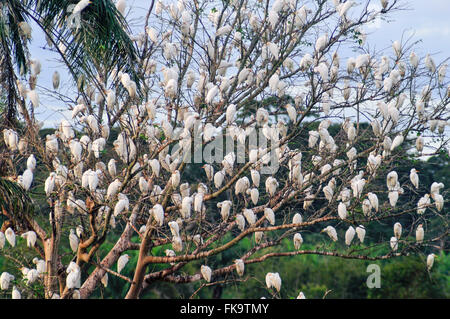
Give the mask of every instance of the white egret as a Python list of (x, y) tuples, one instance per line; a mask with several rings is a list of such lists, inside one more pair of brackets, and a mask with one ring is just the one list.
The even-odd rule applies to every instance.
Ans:
[(425, 65), (431, 73), (434, 73), (436, 71), (436, 67), (435, 63), (433, 59), (430, 55), (431, 54), (427, 54), (425, 58)]
[(348, 215), (347, 210), (347, 206), (342, 202), (341, 201), (338, 205), (338, 215), (342, 220), (346, 219)]
[(414, 168), (413, 167), (410, 171), (410, 178), (411, 182), (417, 190), (419, 187), (419, 177), (417, 173), (418, 171)]
[(27, 279), (27, 285), (29, 285), (35, 282), (39, 276), (39, 274), (37, 270), (35, 269), (30, 269), (27, 273), (26, 277)]
[(403, 143), (404, 139), (403, 135), (399, 134), (401, 135), (397, 135), (392, 142), (392, 144), (390, 150), (391, 151), (392, 151)]
[(120, 256), (117, 262), (117, 272), (120, 273), (124, 268), (128, 262), (130, 258), (131, 257), (127, 254), (125, 254)]
[(236, 270), (239, 276), (243, 276), (245, 267), (244, 261), (241, 259), (237, 259), (236, 258), (235, 263)]
[(21, 295), (20, 291), (15, 287), (17, 286), (13, 286), (12, 293), (12, 299), (21, 299)]
[(436, 254), (432, 253), (427, 256), (427, 270), (430, 271), (433, 266), (435, 258), (438, 257)]
[(9, 287), (10, 281), (14, 280), (15, 278), (15, 277), (7, 272), (3, 272), (0, 276), (0, 289), (3, 290), (7, 290)]
[(6, 239), (11, 246), (14, 247), (15, 247), (16, 241), (16, 236), (12, 228), (10, 227), (8, 227), (5, 232), (5, 235)]
[(172, 174), (170, 179), (171, 183), (171, 185), (173, 188), (177, 188), (179, 186), (181, 178), (180, 173), (178, 170), (175, 170)]
[(18, 181), (19, 183), (25, 190), (29, 190), (31, 186), (33, 179), (33, 174), (32, 170), (28, 169), (26, 169), (22, 175), (20, 181)]
[(195, 193), (197, 194), (193, 195), (193, 206), (194, 210), (196, 213), (200, 213), (201, 212), (203, 207), (203, 203), (204, 193), (200, 192), (201, 193)]
[(4, 233), (0, 231), (0, 250), (4, 248), (6, 240)]
[(177, 237), (179, 236), (179, 226), (177, 222), (176, 221), (172, 221), (168, 223), (168, 225), (172, 234), (172, 236)]
[(425, 194), (424, 196), (420, 198), (417, 204), (417, 213), (421, 215), (422, 214), (426, 211), (427, 206), (431, 203), (430, 199), (430, 195), (429, 194)]
[(191, 214), (191, 208), (193, 200), (193, 198), (188, 196), (182, 199), (181, 208), (180, 212), (182, 217), (185, 219), (189, 219)]
[(306, 299), (306, 298), (303, 292), (300, 292), (296, 299)]
[(431, 197), (434, 194), (438, 194), (440, 193), (440, 189), (444, 187), (444, 184), (440, 182), (441, 183), (435, 182), (433, 182), (430, 188)]
[(392, 171), (387, 174), (387, 184), (388, 190), (394, 190), (397, 184), (398, 179), (398, 175), (396, 171)]
[(397, 221), (394, 225), (394, 234), (397, 239), (400, 239), (402, 232), (402, 225), (398, 222)]
[(424, 238), (424, 230), (422, 224), (419, 224), (416, 230), (416, 242), (418, 243), (422, 243)]
[(116, 8), (124, 17), (125, 10), (127, 5), (126, 0), (118, 0), (116, 4)]
[(398, 239), (395, 237), (391, 237), (390, 242), (390, 246), (393, 251), (397, 251), (398, 247)]
[(444, 203), (444, 199), (442, 195), (440, 194), (434, 193), (436, 194), (432, 194), (432, 196), (435, 202), (436, 209), (439, 211), (441, 211), (443, 209)]
[(395, 207), (399, 197), (399, 192), (396, 190), (392, 191), (391, 190), (388, 194), (389, 201), (391, 206), (394, 207)]
[(69, 290), (70, 289), (80, 288), (80, 284), (81, 272), (78, 266), (77, 267), (73, 267), (69, 272), (69, 266), (68, 269), (68, 274), (66, 278), (66, 286)]
[(147, 180), (142, 176), (141, 176), (138, 183), (140, 192), (145, 195), (148, 194), (149, 190), (149, 184)]
[(256, 216), (252, 209), (244, 209), (243, 212), (243, 214), (248, 223), (251, 225), (255, 224), (256, 220)]
[(268, 220), (271, 225), (275, 225), (275, 217), (274, 213), (272, 209), (268, 207), (267, 206), (264, 210), (264, 215), (267, 220)]
[(160, 164), (159, 160), (155, 158), (155, 159), (150, 160), (149, 163), (153, 173), (154, 173), (156, 177), (159, 177), (160, 169)]
[(221, 211), (220, 213), (223, 221), (225, 221), (228, 219), (231, 207), (232, 207), (232, 202), (228, 200), (225, 200), (225, 201), (217, 203), (217, 207), (221, 209)]
[(349, 226), (349, 227), (345, 234), (345, 244), (348, 246), (350, 246), (352, 241), (354, 237), (356, 232), (354, 228), (351, 226)]
[(303, 239), (300, 233), (296, 233), (294, 236), (293, 240), (294, 242), (294, 248), (297, 250), (299, 250), (303, 242)]
[(28, 157), (27, 162), (27, 168), (33, 172), (35, 170), (36, 166), (36, 159), (34, 155), (32, 154)]
[(328, 33), (325, 33), (325, 34), (321, 36), (316, 40), (315, 47), (316, 52), (318, 53), (323, 50), (326, 46), (328, 41)]
[(359, 240), (360, 240), (361, 243), (363, 243), (365, 237), (366, 231), (364, 226), (362, 225), (358, 225), (360, 226), (356, 227), (356, 230), (355, 230)]
[(212, 272), (211, 268), (205, 265), (202, 265), (201, 268), (201, 273), (203, 278), (208, 282), (212, 281), (211, 280)]
[(107, 189), (106, 195), (106, 199), (112, 199), (118, 192), (122, 184), (119, 179), (115, 179), (114, 181), (110, 183)]
[(281, 288), (281, 278), (279, 275), (279, 273), (270, 273), (270, 272), (266, 274), (266, 285), (269, 289), (273, 287), (274, 288), (279, 292)]
[(337, 233), (335, 228), (332, 226), (328, 226), (321, 231), (322, 232), (326, 232), (329, 237), (334, 241), (336, 242), (338, 239)]
[(162, 205), (160, 204), (155, 204), (151, 210), (152, 214), (152, 215), (155, 220), (159, 226), (162, 226), (164, 222), (164, 209)]
[(239, 229), (242, 231), (245, 229), (245, 219), (243, 215), (241, 214), (236, 214), (236, 223)]
[(270, 196), (273, 196), (275, 194), (276, 190), (279, 185), (277, 180), (273, 177), (269, 176), (266, 180), (265, 184), (266, 188), (266, 192), (270, 194)]
[(181, 252), (183, 249), (183, 242), (180, 236), (173, 236), (172, 239), (172, 248), (175, 250), (173, 251)]
[(129, 202), (128, 198), (125, 194), (119, 193), (118, 194), (118, 200), (114, 208), (114, 210), (113, 215), (116, 217), (120, 214), (124, 212), (129, 210)]
[(27, 241), (27, 247), (34, 247), (37, 239), (37, 236), (35, 232), (33, 231), (29, 231), (22, 234), (21, 237), (26, 239)]
[(374, 208), (377, 213), (379, 209), (379, 201), (377, 195), (375, 193), (369, 192), (367, 195), (369, 200), (372, 207), (373, 208)]
[(70, 229), (69, 240), (70, 246), (73, 252), (76, 253), (78, 249), (79, 239), (77, 235), (76, 234), (74, 229)]

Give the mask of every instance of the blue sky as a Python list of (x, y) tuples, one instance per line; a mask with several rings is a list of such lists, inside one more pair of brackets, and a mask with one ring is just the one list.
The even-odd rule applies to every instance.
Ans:
[[(368, 34), (367, 41), (371, 47), (378, 50), (390, 48), (393, 41), (397, 40), (406, 39), (412, 36), (412, 40), (423, 40), (415, 47), (415, 52), (422, 56), (428, 53), (432, 54), (437, 63), (450, 56), (450, 0), (412, 0), (408, 1), (400, 0), (406, 9), (391, 15), (390, 21), (380, 21), (371, 27), (365, 28)], [(40, 59), (44, 69), (38, 79), (38, 85), (52, 89), (52, 75), (55, 69), (60, 70), (62, 85), (61, 92), (65, 92), (64, 83), (68, 84), (68, 79), (60, 64), (55, 61), (56, 56), (47, 50), (41, 49), (45, 42), (43, 34), (34, 26), (33, 39), (31, 49), (32, 57)], [(68, 108), (64, 104), (40, 93), (41, 107), (36, 110), (37, 118), (44, 123), (44, 127), (56, 127), (64, 116), (62, 111)], [(149, 0), (128, 0), (128, 5), (134, 9), (129, 13), (132, 22), (143, 21), (149, 4)], [(372, 0), (370, 5), (379, 6), (380, 0)]]

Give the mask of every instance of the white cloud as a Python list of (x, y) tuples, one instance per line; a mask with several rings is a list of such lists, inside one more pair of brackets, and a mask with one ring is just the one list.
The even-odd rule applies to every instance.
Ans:
[(420, 27), (416, 29), (411, 30), (410, 33), (414, 34), (416, 36), (421, 37), (436, 36), (434, 37), (450, 36), (450, 27), (448, 26), (434, 26), (432, 27)]

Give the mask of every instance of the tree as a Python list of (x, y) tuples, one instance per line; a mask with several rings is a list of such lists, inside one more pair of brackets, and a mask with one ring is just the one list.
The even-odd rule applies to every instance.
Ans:
[[(11, 231), (26, 238), (27, 249), (38, 254), (35, 263), (42, 266), (33, 282), (43, 287), (43, 298), (88, 298), (102, 284), (106, 287), (108, 275), (123, 279), (124, 298), (140, 298), (155, 282), (180, 283), (202, 282), (200, 288), (242, 281), (253, 275), (246, 268), (268, 259), (304, 255), (372, 261), (437, 252), (448, 236), (448, 216), (445, 209), (445, 187), (436, 175), (432, 185), (415, 184), (415, 180), (394, 167), (406, 153), (416, 158), (448, 152), (448, 104), (450, 95), (445, 61), (437, 65), (429, 54), (423, 58), (414, 54), (412, 43), (395, 41), (391, 50), (384, 52), (370, 51), (365, 42), (364, 25), (402, 9), (398, 1), (383, 1), (379, 10), (370, 10), (367, 3), (352, 6), (353, 1), (245, 1), (236, 0), (219, 2), (202, 1), (170, 3), (151, 2), (145, 19), (144, 28), (134, 39), (139, 62), (134, 69), (142, 82), (143, 94), (137, 94), (137, 83), (131, 74), (117, 66), (111, 73), (103, 73), (103, 61), (96, 68), (100, 87), (105, 88), (106, 98), (94, 100), (95, 86), (73, 84), (76, 89), (89, 88), (84, 100), (78, 100), (67, 108), (73, 112), (71, 121), (63, 120), (57, 129), (41, 138), (33, 111), (22, 114), (27, 124), (22, 131), (4, 130), (4, 142), (12, 159), (8, 176), (31, 193), (31, 198), (42, 207), (32, 215), (2, 206), (7, 213), (3, 220), (30, 220), (26, 223), (15, 222)], [(284, 297), (282, 287), (283, 274), (276, 269), (266, 269), (265, 282), (274, 297)], [(313, 248), (302, 249), (311, 237), (322, 241)], [(416, 241), (415, 233), (421, 223), (425, 239)], [(80, 1), (79, 11), (83, 14), (92, 4)], [(287, 249), (281, 244), (287, 239), (294, 244)], [(7, 243), (3, 249), (14, 252), (16, 248)], [(122, 13), (124, 1), (118, 1), (117, 7)], [(343, 63), (341, 56), (354, 55)], [(30, 271), (15, 272), (17, 278)], [(25, 246), (25, 240), (18, 239), (18, 246)], [(35, 244), (28, 239), (37, 236)]]

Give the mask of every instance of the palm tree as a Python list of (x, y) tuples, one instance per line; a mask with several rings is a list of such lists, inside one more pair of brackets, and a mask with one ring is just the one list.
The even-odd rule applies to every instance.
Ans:
[(15, 68), (22, 77), (29, 73), (29, 58), (28, 45), (31, 40), (24, 31), (22, 26), (33, 22), (45, 33), (48, 44), (59, 54), (66, 65), (75, 82), (80, 86), (87, 82), (92, 83), (100, 90), (101, 86), (97, 79), (97, 74), (102, 78), (106, 78), (114, 68), (128, 73), (136, 83), (139, 94), (141, 80), (134, 69), (138, 58), (137, 51), (132, 41), (128, 35), (129, 28), (124, 18), (111, 0), (99, 0), (93, 1), (81, 12), (79, 24), (72, 26), (72, 8), (80, 0), (1, 0), (0, 5), (0, 72), (1, 95), (5, 96), (6, 103), (2, 111), (3, 124), (9, 127), (16, 126), (15, 118), (17, 103), (20, 98), (17, 93)]
[(0, 177), (0, 216), (4, 215), (7, 219), (2, 218), (3, 222), (0, 230), (4, 232), (6, 228), (13, 225), (16, 230), (26, 229), (32, 218), (34, 213), (34, 206), (32, 201), (25, 190), (16, 183), (4, 178)]

